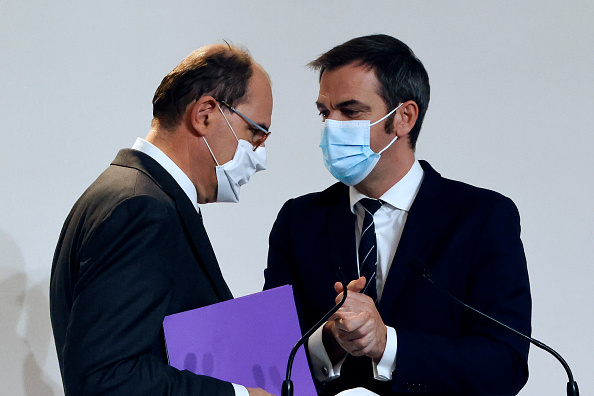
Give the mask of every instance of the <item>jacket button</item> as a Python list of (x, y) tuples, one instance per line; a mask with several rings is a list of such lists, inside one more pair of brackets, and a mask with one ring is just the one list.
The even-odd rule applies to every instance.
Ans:
[(327, 368), (325, 367), (322, 368), (322, 373), (324, 376), (328, 376), (329, 372)]
[(427, 387), (427, 385), (423, 384), (410, 383), (406, 383), (405, 386), (406, 386), (406, 390), (410, 392), (421, 393), (426, 393), (428, 392)]

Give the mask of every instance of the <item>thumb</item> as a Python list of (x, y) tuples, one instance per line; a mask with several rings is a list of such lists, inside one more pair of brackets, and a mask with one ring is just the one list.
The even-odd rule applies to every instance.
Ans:
[(366, 284), (366, 277), (362, 276), (356, 280), (351, 281), (347, 287), (348, 291), (357, 293), (364, 289)]
[[(361, 277), (355, 280), (353, 280), (347, 285), (347, 289), (349, 292), (353, 292), (357, 293), (364, 289), (364, 288), (366, 284), (366, 279), (363, 275)], [(343, 284), (340, 282), (336, 282), (334, 286), (336, 292), (339, 294), (343, 292)]]

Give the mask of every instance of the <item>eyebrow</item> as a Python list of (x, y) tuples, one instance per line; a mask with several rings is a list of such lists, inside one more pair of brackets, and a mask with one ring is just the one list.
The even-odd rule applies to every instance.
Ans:
[(265, 125), (267, 124), (261, 123), (257, 123), (245, 115), (234, 108), (228, 105), (227, 104), (228, 107), (239, 115), (250, 124), (254, 126), (260, 127), (261, 130), (266, 133), (270, 133), (269, 128), (270, 127)]
[(249, 123), (253, 126), (259, 126), (264, 132), (269, 133), (269, 126), (263, 123), (257, 123), (254, 121), (248, 118), (245, 115), (241, 114), (244, 118), (248, 120), (248, 124)]
[[(370, 111), (371, 109), (370, 105), (364, 104), (364, 103), (354, 99), (349, 100), (338, 103), (335, 107), (337, 108), (352, 107), (358, 108), (357, 109), (357, 110), (364, 111)], [(326, 105), (318, 101), (316, 101), (316, 105), (318, 109), (327, 109)]]
[(259, 127), (262, 131), (266, 133), (270, 133), (269, 128), (270, 127), (263, 123), (257, 123), (224, 101), (214, 98), (217, 102), (219, 102), (230, 109), (234, 112), (236, 113), (246, 121), (253, 126)]
[(255, 124), (259, 126), (267, 132), (271, 132), (269, 130), (269, 126), (265, 125), (267, 124), (262, 123), (260, 124)]

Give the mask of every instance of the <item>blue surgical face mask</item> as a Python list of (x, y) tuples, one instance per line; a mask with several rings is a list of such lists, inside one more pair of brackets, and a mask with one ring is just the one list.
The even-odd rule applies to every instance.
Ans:
[(341, 121), (326, 119), (323, 126), (320, 147), (322, 149), (325, 166), (336, 179), (349, 186), (353, 186), (364, 180), (377, 164), (383, 152), (397, 140), (397, 136), (383, 149), (379, 153), (375, 153), (370, 147), (370, 127), (379, 123), (395, 112), (403, 104), (401, 104), (388, 114), (372, 124), (369, 120)]

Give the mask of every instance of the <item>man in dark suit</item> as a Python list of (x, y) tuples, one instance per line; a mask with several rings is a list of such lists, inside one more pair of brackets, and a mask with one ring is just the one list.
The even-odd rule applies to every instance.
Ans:
[(364, 387), (380, 395), (416, 394), (484, 395), (516, 394), (528, 380), (527, 359), (529, 344), (520, 337), (458, 306), (411, 269), (410, 263), (416, 258), (443, 287), (465, 302), (524, 333), (530, 333), (531, 302), (526, 263), (520, 236), (519, 214), (513, 202), (500, 194), (443, 178), (426, 162), (415, 159), (415, 145), (429, 101), (429, 80), (423, 65), (403, 42), (384, 34), (355, 38), (329, 51), (310, 64), (321, 73), (317, 106), (324, 121), (321, 144), (325, 165), (340, 182), (323, 191), (290, 200), (282, 207), (271, 233), (265, 288), (293, 284), (303, 329), (309, 328), (342, 297), (342, 286), (337, 281), (337, 268), (341, 267), (349, 283), (347, 301), (308, 342), (308, 354), (320, 395), (332, 395), (349, 388)]
[(264, 141), (268, 135), (272, 109), (272, 95), (268, 75), (246, 52), (228, 45), (215, 45), (200, 48), (189, 56), (164, 78), (153, 99), (153, 121), (146, 139), (138, 139), (132, 149), (121, 150), (113, 162), (76, 202), (63, 227), (53, 261), (50, 291), (51, 318), (64, 388), (67, 395), (270, 395), (261, 389), (251, 389), (168, 366), (162, 330), (164, 316), (231, 299), (232, 295), (223, 278), (203, 224), (198, 203), (238, 201), (239, 188), (257, 171), (265, 168)]

